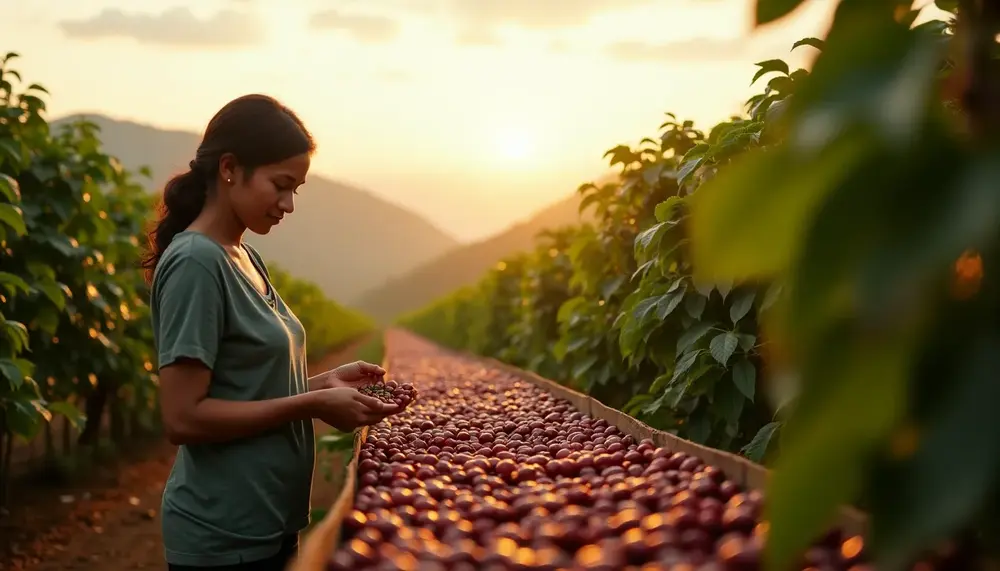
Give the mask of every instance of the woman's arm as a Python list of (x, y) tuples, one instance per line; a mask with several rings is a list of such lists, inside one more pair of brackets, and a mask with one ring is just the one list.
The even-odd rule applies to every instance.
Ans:
[(340, 387), (351, 387), (358, 388), (365, 385), (380, 382), (386, 373), (384, 369), (377, 365), (363, 361), (355, 361), (308, 378), (308, 385), (309, 391)]
[(311, 420), (315, 412), (315, 392), (288, 397), (256, 401), (235, 401), (207, 398), (211, 372), (203, 363), (193, 359), (179, 360), (160, 371), (160, 399), (161, 411), (168, 440), (175, 445), (223, 442), (256, 435), (296, 420)]
[(168, 440), (175, 445), (225, 442), (259, 434), (293, 421), (317, 418), (342, 431), (350, 431), (359, 426), (375, 424), (387, 416), (399, 412), (399, 407), (385, 404), (373, 397), (362, 394), (352, 388), (338, 387), (287, 397), (256, 401), (231, 401), (207, 397), (211, 373), (206, 365), (195, 359), (179, 359), (169, 366), (162, 368), (160, 374), (160, 398), (161, 412)]
[(334, 387), (332, 371), (327, 371), (308, 378), (307, 380), (309, 393), (310, 392)]

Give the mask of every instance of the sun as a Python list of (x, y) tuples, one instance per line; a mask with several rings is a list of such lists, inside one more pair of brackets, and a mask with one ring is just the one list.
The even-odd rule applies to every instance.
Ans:
[(494, 148), (497, 156), (508, 161), (522, 162), (533, 156), (537, 148), (536, 141), (528, 131), (511, 128), (507, 128), (497, 132), (494, 137)]

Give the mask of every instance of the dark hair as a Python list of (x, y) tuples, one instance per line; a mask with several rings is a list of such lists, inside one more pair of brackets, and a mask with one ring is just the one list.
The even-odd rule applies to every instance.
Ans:
[(221, 108), (210, 121), (188, 171), (175, 176), (166, 183), (159, 209), (159, 218), (148, 235), (149, 249), (142, 262), (150, 282), (155, 268), (163, 253), (174, 237), (188, 227), (200, 214), (209, 192), (213, 190), (218, 174), (220, 158), (230, 152), (244, 170), (244, 177), (249, 178), (257, 167), (282, 161), (304, 153), (312, 153), (315, 149), (313, 138), (296, 114), (273, 98), (265, 95), (251, 94), (234, 99)]

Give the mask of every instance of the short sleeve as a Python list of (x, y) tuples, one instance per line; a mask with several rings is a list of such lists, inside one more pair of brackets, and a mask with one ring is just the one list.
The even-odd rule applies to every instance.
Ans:
[(224, 296), (220, 279), (196, 259), (189, 258), (182, 260), (173, 260), (162, 275), (158, 276), (153, 308), (156, 313), (155, 326), (159, 367), (165, 367), (182, 358), (198, 359), (211, 369), (214, 367), (224, 329)]

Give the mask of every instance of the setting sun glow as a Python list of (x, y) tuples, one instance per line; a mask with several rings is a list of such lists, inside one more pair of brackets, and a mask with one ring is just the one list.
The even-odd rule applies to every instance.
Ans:
[(507, 129), (497, 133), (494, 138), (494, 147), (496, 155), (504, 160), (521, 162), (529, 158), (536, 152), (537, 148), (535, 139), (525, 131), (513, 129)]

